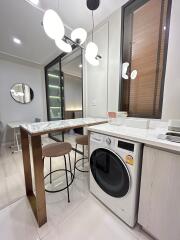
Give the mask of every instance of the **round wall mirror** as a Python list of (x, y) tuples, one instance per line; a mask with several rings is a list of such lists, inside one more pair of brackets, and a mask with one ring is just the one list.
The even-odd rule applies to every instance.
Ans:
[(24, 104), (30, 103), (33, 100), (34, 96), (33, 90), (27, 85), (22, 83), (18, 83), (13, 85), (10, 91), (12, 97), (16, 102)]

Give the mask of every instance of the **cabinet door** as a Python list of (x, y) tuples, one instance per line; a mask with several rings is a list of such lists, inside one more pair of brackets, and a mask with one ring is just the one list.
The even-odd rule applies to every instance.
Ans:
[(156, 238), (160, 240), (180, 240), (180, 209), (179, 205), (180, 199), (180, 155), (178, 155), (171, 153), (155, 149), (149, 147), (145, 147), (143, 157), (142, 173), (139, 208), (138, 221), (146, 231)]
[[(57, 61), (51, 63), (50, 66), (49, 66), (45, 68), (46, 80), (46, 91), (47, 105), (47, 109), (48, 121), (52, 121), (61, 120), (64, 118), (64, 86), (63, 75), (61, 75), (60, 66), (59, 60), (55, 60)], [(63, 140), (63, 136), (61, 132), (55, 132), (57, 133), (52, 133), (51, 132), (50, 137), (57, 141), (61, 141)]]

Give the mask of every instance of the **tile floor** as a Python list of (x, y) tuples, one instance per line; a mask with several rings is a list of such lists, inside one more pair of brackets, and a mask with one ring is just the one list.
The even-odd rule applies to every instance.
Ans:
[[(24, 186), (24, 181), (22, 164), (21, 153), (11, 155), (8, 149), (4, 149), (1, 153), (0, 162), (0, 177), (3, 182), (1, 182), (0, 200), (1, 206), (10, 205), (0, 210), (0, 240), (41, 240), (39, 239), (48, 240), (65, 240), (63, 239), (70, 240), (97, 240), (101, 239), (106, 240), (112, 239), (113, 240), (151, 240), (138, 226), (134, 229), (131, 229), (113, 214), (94, 197), (90, 193), (88, 187), (88, 174), (78, 173), (74, 182), (70, 190), (70, 203), (67, 202), (67, 195), (66, 191), (54, 194), (46, 193), (47, 212), (48, 222), (40, 228), (38, 228), (37, 224), (25, 195)], [(60, 159), (54, 159), (54, 168), (60, 167)], [(44, 171), (49, 170), (48, 161)], [(63, 180), (63, 176), (61, 176), (61, 181)]]
[[(1, 209), (7, 206), (15, 201), (21, 197), (25, 195), (24, 178), (23, 166), (22, 157), (22, 152), (18, 152), (13, 154), (11, 153), (11, 149), (7, 146), (2, 146), (0, 149), (0, 181), (1, 185), (0, 192), (0, 209)], [(52, 166), (54, 170), (56, 169), (63, 168), (64, 162), (63, 158), (53, 158), (52, 162)], [(49, 160), (47, 157), (45, 160), (44, 174), (46, 175), (49, 171)], [(43, 145), (45, 145), (54, 141), (50, 139), (47, 137), (43, 137), (42, 140)], [(73, 147), (75, 144), (73, 138), (73, 136), (67, 135), (68, 139), (68, 141), (72, 143)], [(72, 163), (74, 160), (74, 153), (72, 150), (71, 157)], [(55, 174), (53, 176), (55, 179), (58, 175), (59, 177), (59, 172)], [(48, 178), (47, 181), (49, 181)]]
[(88, 174), (79, 174), (70, 190), (71, 203), (67, 203), (67, 196), (66, 192), (54, 194), (46, 194), (47, 205), (48, 223), (40, 228), (38, 228), (34, 217), (26, 197), (23, 197), (11, 205), (0, 211), (0, 239), (3, 240), (37, 240), (41, 239), (46, 240), (65, 240), (63, 239), (70, 240), (74, 239), (77, 240), (98, 240), (100, 239), (107, 240), (111, 239), (116, 240), (150, 240), (151, 238), (141, 231), (139, 227), (132, 229), (130, 228), (114, 215), (89, 193), (88, 188)]

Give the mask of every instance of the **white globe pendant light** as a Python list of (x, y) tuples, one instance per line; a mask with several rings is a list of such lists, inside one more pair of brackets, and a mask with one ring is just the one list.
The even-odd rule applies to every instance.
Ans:
[(64, 52), (68, 53), (72, 51), (72, 46), (64, 41), (60, 38), (59, 37), (55, 39), (56, 46), (61, 50)]
[(97, 45), (93, 42), (89, 42), (87, 45), (85, 54), (89, 57), (95, 58), (96, 57), (98, 53), (98, 49)]
[(99, 60), (92, 56), (90, 56), (86, 54), (85, 53), (85, 57), (88, 63), (94, 66), (98, 66), (99, 64)]
[(65, 31), (63, 23), (61, 19), (57, 13), (53, 10), (52, 9), (48, 9), (45, 13), (43, 19), (43, 26), (46, 33), (50, 38), (55, 40), (57, 37), (62, 39), (65, 33)]
[(92, 65), (94, 66), (98, 66), (99, 64), (99, 60), (98, 60), (94, 58), (86, 58), (87, 62)]
[(73, 30), (71, 34), (71, 39), (75, 42), (81, 45), (82, 44), (86, 41), (87, 36), (87, 32), (82, 28), (78, 28), (74, 30)]

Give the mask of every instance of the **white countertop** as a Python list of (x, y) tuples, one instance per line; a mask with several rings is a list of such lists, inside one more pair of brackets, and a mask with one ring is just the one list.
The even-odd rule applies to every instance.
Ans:
[(78, 118), (76, 119), (71, 119), (54, 121), (44, 122), (33, 123), (25, 124), (21, 124), (21, 127), (29, 133), (29, 134), (34, 135), (39, 135), (48, 133), (54, 131), (60, 131), (66, 129), (71, 129), (80, 127), (84, 127), (92, 125), (94, 125), (102, 123), (107, 122), (107, 120), (103, 118)]
[(164, 134), (167, 132), (167, 128), (146, 129), (142, 129), (124, 126), (117, 126), (106, 123), (107, 124), (103, 124), (89, 127), (88, 130), (91, 131), (121, 138), (128, 140), (131, 140), (137, 142), (143, 143), (149, 145), (153, 147), (157, 147), (166, 150), (176, 151), (176, 152), (180, 153), (180, 143), (177, 143), (166, 140), (159, 139), (158, 137), (160, 134)]

